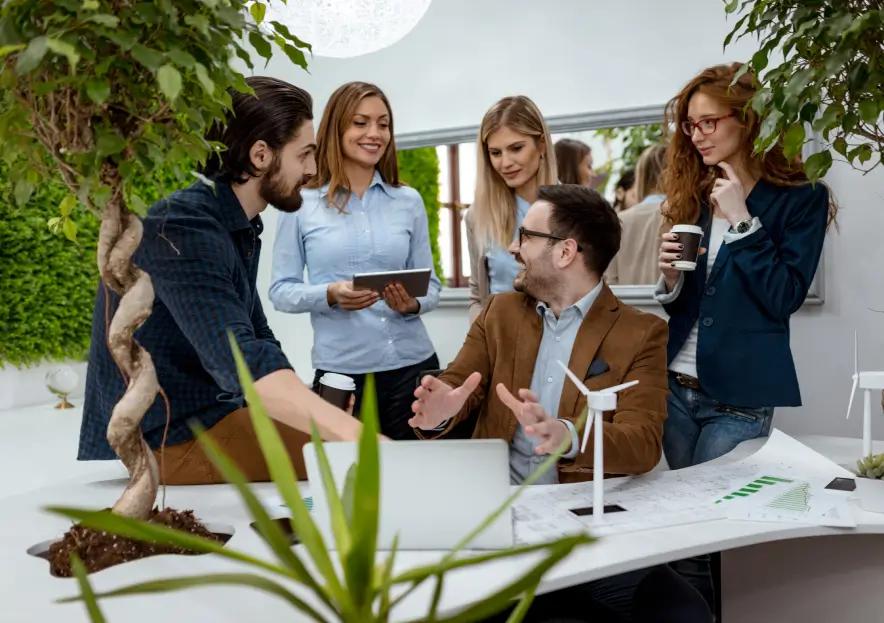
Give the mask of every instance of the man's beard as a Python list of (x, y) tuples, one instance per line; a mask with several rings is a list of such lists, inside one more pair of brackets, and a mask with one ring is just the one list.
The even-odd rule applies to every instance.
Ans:
[(296, 183), (290, 191), (286, 192), (284, 181), (278, 174), (280, 169), (279, 161), (276, 157), (270, 168), (261, 179), (259, 193), (262, 199), (282, 212), (291, 213), (296, 212), (302, 205), (302, 198), (299, 191), (301, 187), (307, 181), (304, 177)]

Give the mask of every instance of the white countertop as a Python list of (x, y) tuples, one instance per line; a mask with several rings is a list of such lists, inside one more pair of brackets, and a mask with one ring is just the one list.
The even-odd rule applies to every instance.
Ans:
[[(18, 415), (29, 418), (18, 426), (0, 415), (0, 434), (34, 435), (45, 428), (71, 435), (64, 443), (53, 442), (51, 434), (44, 443), (21, 443), (3, 458), (4, 497), (0, 502), (0, 601), (3, 605), (2, 621), (88, 621), (81, 604), (56, 605), (53, 600), (78, 593), (74, 580), (50, 577), (46, 561), (26, 555), (25, 549), (39, 542), (60, 537), (69, 523), (42, 510), (46, 505), (67, 505), (95, 508), (109, 507), (125, 485), (124, 470), (115, 462), (79, 465), (72, 461), (79, 419), (74, 411), (49, 413), (49, 408), (18, 409)], [(785, 539), (836, 534), (884, 534), (884, 516), (857, 510), (858, 528), (854, 530), (792, 525), (719, 520), (609, 536), (577, 550), (547, 574), (541, 586), (541, 593), (626, 571), (696, 554)], [(223, 587), (101, 601), (109, 622), (155, 621), (171, 614), (192, 621), (264, 621), (297, 620), (288, 604), (252, 589)], [(232, 525), (236, 531), (228, 546), (263, 557), (273, 555), (249, 525), (250, 520), (233, 489), (225, 485), (168, 488), (166, 504), (178, 508), (192, 508), (206, 523)], [(107, 590), (143, 580), (229, 571), (246, 571), (245, 566), (213, 556), (158, 556), (113, 567), (89, 576), (96, 590)], [(447, 575), (442, 601), (443, 610), (453, 611), (504, 585), (529, 566), (534, 557), (493, 563)], [(851, 465), (859, 452), (860, 439), (807, 436), (800, 440), (839, 463)], [(395, 619), (417, 618), (425, 613), (431, 590), (430, 583), (403, 602), (395, 612)], [(442, 552), (399, 552), (397, 568), (401, 570), (440, 558)], [(752, 441), (735, 450), (727, 459), (739, 458), (757, 448), (763, 441)], [(259, 495), (272, 496), (272, 484), (254, 484)]]

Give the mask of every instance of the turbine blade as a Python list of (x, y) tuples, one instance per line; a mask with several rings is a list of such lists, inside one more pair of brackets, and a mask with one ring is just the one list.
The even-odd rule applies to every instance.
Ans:
[(854, 398), (858, 383), (858, 375), (854, 375), (853, 379), (853, 383), (852, 387), (848, 406), (847, 411), (846, 419), (849, 419), (850, 414)]

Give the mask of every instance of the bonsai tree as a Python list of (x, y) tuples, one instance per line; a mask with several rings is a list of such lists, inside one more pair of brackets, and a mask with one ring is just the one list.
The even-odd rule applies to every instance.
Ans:
[(881, 164), (884, 129), (881, 122), (884, 87), (884, 10), (878, 0), (725, 0), (727, 14), (742, 14), (724, 41), (724, 47), (748, 34), (757, 37), (760, 46), (742, 70), (755, 72), (761, 87), (749, 104), (763, 118), (755, 147), (756, 151), (765, 152), (781, 140), (787, 158), (798, 156), (807, 140), (805, 127), (808, 123), (823, 139), (822, 149), (806, 159), (805, 170), (811, 182), (825, 175), (836, 154), (856, 168), (866, 172)]
[(130, 472), (130, 483), (112, 508), (118, 514), (146, 519), (155, 502), (158, 485), (157, 465), (140, 431), (140, 421), (160, 391), (150, 355), (132, 337), (151, 312), (154, 294), (150, 276), (131, 262), (143, 234), (139, 216), (148, 206), (135, 190), (134, 181), (162, 169), (184, 180), (188, 163), (204, 160), (210, 150), (221, 148), (203, 139), (209, 126), (223, 119), (231, 104), (228, 89), (249, 90), (241, 73), (231, 65), (236, 58), (252, 69), (251, 53), (246, 41), (265, 59), (271, 58), (273, 42), (297, 65), (307, 66), (302, 50), (310, 48), (279, 22), (264, 23), (267, 2), (238, 0), (158, 0), (149, 3), (130, 0), (6, 0), (0, 7), (0, 138), (7, 167), (16, 172), (15, 197), (25, 207), (37, 185), (48, 179), (59, 178), (68, 190), (48, 226), (71, 239), (76, 238), (75, 210), (88, 208), (101, 219), (96, 259), (103, 284), (122, 298), (111, 322), (107, 345), (129, 386), (109, 419), (108, 441)]

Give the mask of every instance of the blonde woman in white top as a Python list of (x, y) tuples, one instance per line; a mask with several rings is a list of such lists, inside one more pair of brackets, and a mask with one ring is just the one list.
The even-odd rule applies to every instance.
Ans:
[(529, 207), (536, 199), (539, 186), (557, 183), (555, 156), (549, 131), (537, 106), (526, 96), (510, 96), (500, 100), (487, 111), (482, 121), (477, 139), (477, 170), (475, 200), (465, 216), (470, 260), (470, 319), (476, 318), (489, 295), (512, 290), (518, 267), (513, 257), (505, 250), (518, 234), (518, 229)]

